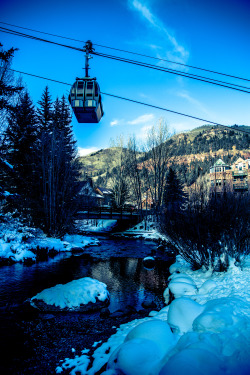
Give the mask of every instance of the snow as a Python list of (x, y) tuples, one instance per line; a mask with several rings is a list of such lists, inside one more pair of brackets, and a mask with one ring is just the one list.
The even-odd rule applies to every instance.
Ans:
[(74, 251), (76, 247), (79, 251), (79, 248), (83, 249), (88, 246), (95, 246), (100, 244), (98, 239), (81, 235), (75, 236), (66, 235), (63, 239), (48, 237), (40, 230), (26, 226), (16, 218), (15, 220), (10, 216), (6, 216), (6, 221), (0, 223), (0, 259), (8, 259), (14, 262), (36, 261), (37, 257), (36, 253), (38, 248), (47, 250), (48, 252), (52, 250), (56, 252)]
[(154, 369), (158, 364), (161, 358), (158, 345), (153, 341), (143, 338), (136, 338), (138, 339), (133, 339), (122, 344), (111, 356), (108, 362), (107, 369), (112, 369), (116, 371), (115, 373), (134, 375), (142, 374), (147, 375), (154, 373)]
[(74, 280), (66, 284), (57, 284), (56, 286), (46, 289), (39, 293), (31, 299), (31, 303), (34, 307), (34, 300), (41, 300), (49, 305), (54, 305), (62, 309), (66, 308), (73, 309), (80, 306), (82, 304), (87, 304), (90, 302), (95, 303), (97, 299), (100, 301), (104, 301), (109, 298), (109, 293), (108, 293), (106, 284), (103, 283), (89, 277), (85, 277), (77, 280)]
[(167, 240), (166, 236), (162, 235), (159, 231), (158, 228), (158, 224), (155, 219), (153, 215), (148, 215), (147, 220), (144, 220), (131, 228), (123, 232), (122, 231), (122, 236), (128, 237), (133, 236), (133, 238), (142, 238), (146, 240), (153, 240), (157, 241), (158, 240)]
[[(228, 272), (221, 273), (203, 270), (192, 271), (188, 263), (179, 256), (171, 269), (172, 274), (169, 279), (169, 285), (164, 293), (168, 298), (170, 289), (175, 294), (175, 298), (170, 304), (159, 311), (152, 311), (147, 318), (135, 320), (120, 326), (115, 334), (95, 350), (94, 354), (85, 353), (81, 358), (92, 364), (87, 368), (77, 366), (80, 375), (93, 375), (97, 372), (107, 363), (107, 370), (102, 374), (109, 375), (142, 375), (178, 375), (182, 374), (199, 375), (245, 375), (249, 374), (250, 362), (249, 355), (250, 345), (250, 256), (248, 256), (239, 268), (231, 258)], [(74, 362), (71, 362), (72, 368), (70, 375), (75, 373)]]
[[(134, 320), (120, 326), (115, 334), (110, 336), (107, 342), (96, 342), (91, 349), (83, 347), (81, 351), (81, 356), (75, 355), (75, 351), (70, 349), (70, 355), (76, 357), (64, 359), (56, 369), (56, 373), (69, 373), (75, 375), (94, 375), (107, 363), (107, 370), (102, 374), (109, 375), (178, 375), (183, 373), (193, 375), (248, 375), (250, 366), (250, 256), (246, 256), (239, 265), (231, 258), (227, 272), (219, 273), (212, 270), (204, 270), (192, 271), (189, 264), (178, 255), (176, 262), (170, 268), (171, 275), (168, 286), (164, 292), (165, 301), (169, 304), (171, 293), (175, 299), (168, 305), (159, 311), (152, 311), (147, 318)], [(11, 259), (15, 262), (22, 262), (26, 260), (35, 261), (37, 247), (52, 249), (58, 252), (65, 251), (74, 251), (74, 248), (83, 248), (90, 245), (98, 245), (98, 240), (84, 236), (74, 236), (68, 235), (61, 239), (49, 238), (35, 228), (29, 228), (19, 221), (8, 218), (0, 223), (0, 258)], [(104, 301), (108, 296), (106, 285), (90, 278), (83, 278), (64, 285), (57, 285), (52, 288), (46, 289), (31, 299), (41, 299), (46, 303), (71, 309), (98, 300)], [(141, 229), (138, 225), (133, 232), (138, 234)], [(153, 236), (156, 229), (152, 228), (148, 231)]]
[(221, 374), (223, 369), (222, 361), (218, 357), (207, 350), (202, 349), (198, 348), (188, 348), (179, 352), (170, 358), (163, 367), (159, 373), (159, 375), (178, 375), (182, 374), (189, 375), (200, 375)]
[(203, 312), (203, 307), (199, 304), (191, 299), (183, 297), (176, 299), (170, 304), (168, 314), (168, 323), (172, 329), (176, 333), (184, 333), (192, 330), (193, 320)]
[(78, 225), (79, 229), (88, 232), (95, 232), (99, 233), (106, 232), (110, 232), (114, 227), (117, 224), (117, 220), (110, 220), (94, 219), (90, 219), (88, 220), (84, 220), (78, 221)]
[(149, 340), (157, 344), (159, 353), (161, 354), (161, 356), (165, 355), (168, 350), (175, 344), (175, 338), (168, 324), (164, 321), (157, 319), (152, 319), (152, 320), (139, 324), (128, 333), (125, 339), (125, 342), (135, 339), (141, 338)]

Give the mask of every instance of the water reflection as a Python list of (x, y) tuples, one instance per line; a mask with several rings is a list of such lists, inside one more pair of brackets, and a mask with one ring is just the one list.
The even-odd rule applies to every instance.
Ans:
[[(131, 305), (137, 309), (141, 309), (141, 304), (145, 298), (153, 299), (161, 305), (163, 300), (162, 295), (166, 285), (169, 263), (161, 261), (156, 262), (156, 266), (153, 270), (148, 270), (143, 267), (143, 260), (144, 254), (149, 254), (153, 245), (151, 244), (142, 246), (142, 241), (115, 241), (105, 240), (105, 244), (98, 248), (98, 251), (105, 255), (117, 254), (117, 250), (125, 249), (124, 254), (129, 253), (130, 256), (124, 257), (111, 257), (108, 259), (87, 259), (83, 256), (73, 256), (68, 253), (59, 255), (53, 259), (28, 266), (17, 264), (0, 268), (0, 306), (4, 306), (8, 303), (21, 303), (46, 288), (48, 288), (60, 283), (64, 284), (73, 280), (88, 276), (94, 278), (107, 284), (111, 297), (110, 310), (113, 311)], [(136, 255), (143, 257), (141, 258), (132, 257)]]

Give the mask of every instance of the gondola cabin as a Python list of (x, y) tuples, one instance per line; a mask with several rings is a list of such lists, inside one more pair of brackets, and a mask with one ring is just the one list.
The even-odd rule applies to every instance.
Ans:
[(71, 105), (78, 122), (81, 123), (98, 123), (101, 119), (104, 113), (103, 111), (100, 90), (99, 86), (95, 78), (86, 77), (84, 78), (77, 78), (71, 89), (69, 97), (69, 101)]

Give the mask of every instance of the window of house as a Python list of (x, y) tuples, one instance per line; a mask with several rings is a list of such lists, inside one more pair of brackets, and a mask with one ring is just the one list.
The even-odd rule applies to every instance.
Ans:
[(219, 179), (217, 180), (216, 181), (216, 186), (221, 186), (221, 180)]

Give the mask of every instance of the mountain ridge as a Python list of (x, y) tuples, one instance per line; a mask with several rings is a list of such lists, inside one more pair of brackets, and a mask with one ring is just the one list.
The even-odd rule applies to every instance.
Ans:
[[(179, 174), (183, 174), (185, 168), (185, 177), (181, 176), (184, 183), (188, 185), (194, 182), (195, 178), (197, 178), (200, 172), (193, 173), (192, 169), (196, 169), (200, 171), (204, 174), (208, 172), (210, 167), (219, 157), (224, 158), (227, 163), (233, 162), (237, 157), (250, 158), (250, 126), (242, 125), (235, 125), (227, 129), (219, 126), (207, 125), (203, 125), (189, 131), (176, 134), (171, 137), (167, 142), (170, 160), (174, 165)], [(82, 177), (86, 179), (86, 176), (92, 177), (95, 183), (100, 184), (107, 185), (108, 179), (112, 174), (112, 170), (118, 165), (122, 150), (118, 147), (110, 147), (112, 148), (103, 149), (78, 159), (82, 165)], [(191, 180), (189, 177), (191, 171), (193, 176)]]

